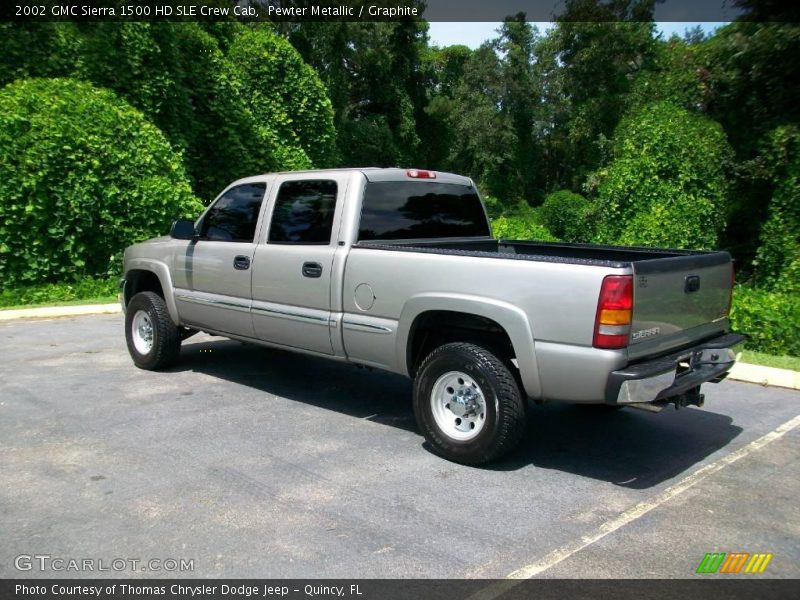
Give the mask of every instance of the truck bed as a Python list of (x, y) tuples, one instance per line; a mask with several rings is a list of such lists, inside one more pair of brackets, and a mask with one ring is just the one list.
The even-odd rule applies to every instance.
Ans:
[[(634, 284), (633, 320), (628, 355), (632, 361), (641, 357), (659, 355), (726, 331), (732, 281), (731, 258), (726, 251), (701, 251), (509, 240), (462, 238), (456, 239), (360, 242), (352, 248), (358, 248), (480, 258), (490, 258), (618, 269), (622, 269), (633, 276)], [(548, 280), (532, 272), (531, 286), (540, 289)], [(557, 293), (562, 302), (579, 291), (562, 289)]]
[[(699, 267), (725, 263), (729, 261), (729, 255), (724, 252), (713, 252), (634, 247), (625, 247), (571, 243), (488, 239), (480, 240), (471, 239), (457, 240), (424, 240), (359, 242), (354, 248), (362, 247), (366, 248), (472, 256), (590, 265), (617, 268), (631, 267), (635, 263), (644, 263), (658, 259), (658, 263), (663, 267), (667, 265), (663, 259), (680, 258), (681, 266), (688, 267), (693, 263)], [(695, 257), (695, 261), (687, 261), (685, 257)]]

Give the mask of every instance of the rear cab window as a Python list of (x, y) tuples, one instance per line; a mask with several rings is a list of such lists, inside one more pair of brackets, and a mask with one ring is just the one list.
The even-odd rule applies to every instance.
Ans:
[(368, 182), (364, 192), (358, 237), (358, 241), (383, 240), (403, 240), (429, 238), (445, 238), (491, 236), (489, 225), (482, 204), (475, 188), (467, 185), (446, 183), (389, 181), (385, 182)]

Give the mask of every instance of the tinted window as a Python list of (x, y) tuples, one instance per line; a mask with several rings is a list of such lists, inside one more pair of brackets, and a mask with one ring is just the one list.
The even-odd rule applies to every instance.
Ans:
[(474, 188), (462, 185), (453, 184), (410, 182), (373, 182), (366, 185), (359, 231), (359, 240), (402, 239), (483, 236), (490, 236), (489, 226), (479, 198)]
[(326, 244), (330, 242), (333, 219), (336, 202), (337, 186), (336, 182), (328, 180), (285, 181), (280, 187), (273, 212), (269, 241), (275, 243)]
[(216, 241), (250, 242), (254, 240), (256, 226), (261, 205), (266, 189), (266, 183), (256, 183), (237, 186), (229, 190), (215, 202), (204, 218), (201, 227), (201, 234), (204, 239)]

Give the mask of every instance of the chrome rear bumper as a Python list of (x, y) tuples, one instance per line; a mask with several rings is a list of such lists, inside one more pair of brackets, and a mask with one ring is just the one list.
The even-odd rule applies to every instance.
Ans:
[(692, 347), (683, 349), (662, 357), (630, 365), (624, 369), (611, 372), (607, 383), (605, 399), (607, 404), (618, 405), (627, 405), (664, 401), (681, 396), (707, 382), (718, 382), (725, 378), (735, 362), (735, 354), (731, 348), (747, 339), (741, 334), (729, 333), (711, 339)]

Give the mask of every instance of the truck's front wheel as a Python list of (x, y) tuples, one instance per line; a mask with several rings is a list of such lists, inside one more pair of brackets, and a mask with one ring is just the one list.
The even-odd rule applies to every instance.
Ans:
[(418, 425), (426, 439), (439, 455), (456, 462), (476, 465), (486, 463), (499, 457), (515, 447), (523, 434), (526, 422), (526, 403), (512, 374), (503, 362), (487, 350), (474, 344), (458, 342), (444, 345), (436, 349), (424, 360), (417, 373), (414, 389), (414, 409)]
[(177, 360), (180, 350), (181, 337), (178, 329), (170, 318), (165, 301), (158, 295), (152, 292), (142, 292), (135, 295), (127, 306), (125, 323), (127, 347), (136, 366), (143, 369), (156, 370), (170, 366)]

